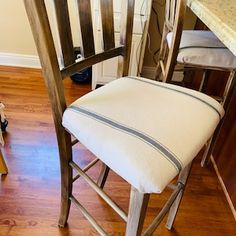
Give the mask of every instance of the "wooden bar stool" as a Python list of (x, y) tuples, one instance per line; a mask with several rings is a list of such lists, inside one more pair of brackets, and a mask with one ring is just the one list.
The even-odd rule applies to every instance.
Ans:
[[(174, 70), (177, 64), (182, 66), (186, 70), (190, 68), (193, 69), (210, 69), (230, 72), (230, 75), (223, 96), (219, 101), (224, 104), (228, 91), (236, 70), (236, 58), (229, 50), (211, 31), (199, 30), (183, 30), (183, 26), (186, 7), (186, 0), (166, 0), (165, 15), (162, 38), (156, 73), (156, 79), (165, 82), (171, 82)], [(202, 84), (199, 90), (203, 87), (204, 79), (203, 77)]]
[[(236, 65), (236, 57), (228, 49), (211, 31), (195, 30), (183, 30), (183, 25), (186, 8), (186, 0), (166, 0), (165, 13), (165, 17), (159, 56), (155, 76), (156, 80), (162, 80), (160, 81), (171, 83), (173, 74), (177, 65), (183, 68), (184, 72), (190, 69), (199, 70), (204, 70), (204, 72), (199, 90), (203, 92), (207, 82), (205, 79), (206, 71), (210, 69), (229, 72), (229, 76), (226, 83), (222, 97), (218, 97), (216, 98), (223, 106), (234, 85), (233, 81), (235, 77)], [(215, 140), (218, 133), (217, 131), (214, 136), (208, 143), (202, 161), (202, 167), (208, 164), (211, 154), (215, 142), (212, 142), (212, 139)]]
[[(73, 194), (73, 182), (82, 177), (121, 217), (126, 223), (126, 236), (139, 236), (143, 231), (144, 235), (151, 235), (164, 217), (169, 212), (167, 228), (171, 229), (183, 194), (190, 170), (192, 161), (206, 142), (211, 136), (224, 114), (223, 108), (217, 101), (202, 93), (170, 84), (153, 81), (141, 77), (128, 76), (135, 0), (122, 0), (121, 32), (119, 43), (115, 43), (114, 33), (113, 0), (100, 0), (102, 36), (103, 51), (96, 53), (94, 43), (90, 0), (77, 0), (78, 19), (81, 32), (82, 59), (77, 62), (73, 51), (73, 44), (67, 0), (54, 1), (57, 20), (57, 27), (64, 64), (59, 67), (57, 55), (51, 29), (54, 24), (50, 24), (44, 0), (24, 0), (26, 9), (42, 66), (43, 73), (49, 96), (57, 135), (60, 158), (61, 176), (61, 211), (58, 226), (65, 227), (68, 219), (71, 203), (75, 204), (100, 235), (106, 235), (105, 231), (82, 205)], [(64, 96), (63, 79), (81, 70), (94, 64), (118, 56), (120, 60), (119, 74), (121, 78), (87, 94), (68, 105)], [(131, 185), (129, 212), (127, 213), (112, 200), (103, 189), (109, 170), (113, 171), (120, 176)], [(175, 186), (171, 185), (173, 191), (169, 199), (153, 222), (146, 230), (142, 229), (150, 194), (160, 194), (177, 175), (178, 179)], [(82, 169), (72, 158), (72, 147), (79, 141), (98, 157)], [(92, 180), (86, 172), (99, 161), (103, 162), (103, 167), (97, 181)], [(76, 137), (77, 141), (72, 141), (72, 137)], [(74, 170), (77, 174), (73, 175)]]

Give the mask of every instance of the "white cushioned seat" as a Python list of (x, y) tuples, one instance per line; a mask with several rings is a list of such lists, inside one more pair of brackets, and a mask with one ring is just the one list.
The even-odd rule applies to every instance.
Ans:
[[(181, 42), (179, 47), (179, 51), (177, 59), (178, 63), (183, 63), (197, 65), (202, 65), (210, 67), (219, 67), (231, 69), (236, 69), (236, 57), (228, 49), (211, 31), (191, 30), (184, 30), (182, 33)], [(167, 36), (167, 41), (170, 48), (173, 33), (171, 31)]]
[(208, 96), (199, 92), (169, 84), (157, 82), (142, 78), (134, 77), (125, 77), (114, 81), (96, 90), (89, 93), (77, 100), (66, 109), (63, 116), (63, 126), (73, 134), (82, 143), (114, 171), (141, 192), (150, 193), (160, 193), (166, 186), (177, 174), (177, 173), (191, 161), (211, 136), (215, 127), (224, 113), (222, 106), (216, 101)]

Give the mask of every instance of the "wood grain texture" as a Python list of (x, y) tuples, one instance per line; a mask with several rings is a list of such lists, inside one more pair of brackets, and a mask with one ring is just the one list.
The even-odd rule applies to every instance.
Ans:
[[(48, 97), (41, 72), (37, 70), (20, 68), (0, 67), (0, 97), (6, 106), (6, 113), (9, 125), (4, 137), (6, 144), (2, 150), (10, 171), (6, 177), (2, 176), (0, 186), (0, 236), (24, 236), (28, 235), (39, 236), (88, 236), (97, 234), (77, 209), (73, 206), (71, 210), (67, 228), (62, 229), (57, 226), (60, 202), (60, 175), (56, 136)], [(188, 235), (195, 236), (203, 236), (212, 235), (217, 236), (236, 235), (236, 224), (217, 178), (212, 167), (208, 169), (200, 167), (200, 156), (194, 162), (188, 184), (172, 231), (168, 231), (165, 227), (165, 220), (152, 235), (157, 236), (184, 236)], [(89, 188), (84, 181), (80, 180), (75, 184), (74, 193), (83, 203), (110, 235), (124, 236), (125, 224), (98, 195)], [(130, 186), (111, 170), (104, 189), (116, 200), (123, 209), (127, 210)], [(144, 225), (144, 229), (149, 225), (168, 196), (171, 191), (167, 190), (161, 196), (155, 195), (151, 196)], [(65, 94), (69, 102), (71, 102), (90, 91), (90, 85), (77, 85), (68, 80), (64, 80)], [(94, 156), (78, 143), (74, 151), (76, 161), (85, 167)], [(92, 178), (96, 179), (99, 174), (99, 168), (95, 168), (88, 171)]]
[[(215, 149), (213, 153), (214, 158), (221, 176), (234, 207), (236, 210), (236, 174), (235, 170), (236, 162), (236, 151), (235, 147), (236, 131), (236, 87), (232, 92), (231, 98), (227, 103), (228, 108), (223, 121), (220, 131), (218, 139), (216, 143)], [(236, 86), (236, 81), (234, 81), (234, 86)]]

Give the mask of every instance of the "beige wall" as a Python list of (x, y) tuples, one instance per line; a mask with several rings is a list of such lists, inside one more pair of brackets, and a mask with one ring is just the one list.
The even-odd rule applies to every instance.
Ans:
[(23, 0), (1, 0), (0, 15), (0, 30), (1, 34), (0, 39), (0, 53), (12, 53), (16, 54), (35, 55), (37, 54), (30, 28), (24, 7)]
[[(23, 0), (1, 0), (0, 15), (0, 30), (1, 34), (0, 39), (0, 53), (24, 54), (25, 55), (37, 55), (37, 54), (30, 28), (24, 7)], [(152, 11), (152, 13), (149, 30), (150, 34), (150, 47), (149, 47), (152, 52), (156, 51), (159, 47), (160, 41), (160, 36), (158, 33), (156, 23), (156, 18)], [(161, 27), (163, 25), (164, 11), (164, 4), (165, 0), (154, 0), (153, 5), (159, 15), (159, 21)], [(151, 53), (147, 49), (146, 51), (144, 61), (144, 66), (155, 66)], [(192, 14), (188, 12), (187, 14), (186, 21), (187, 28), (191, 28), (195, 19)]]

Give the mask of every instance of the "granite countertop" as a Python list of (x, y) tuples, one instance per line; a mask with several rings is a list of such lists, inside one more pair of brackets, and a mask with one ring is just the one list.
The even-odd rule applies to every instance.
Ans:
[(187, 0), (187, 4), (196, 15), (200, 19), (204, 22), (211, 31), (215, 33), (215, 34), (232, 52), (236, 57), (236, 0)]

